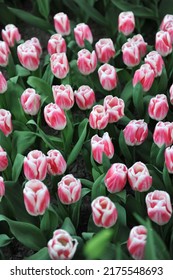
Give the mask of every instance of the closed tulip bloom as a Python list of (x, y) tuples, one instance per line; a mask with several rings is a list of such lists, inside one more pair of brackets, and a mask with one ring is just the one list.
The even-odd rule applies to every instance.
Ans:
[(150, 52), (146, 55), (145, 60), (144, 58), (145, 63), (149, 64), (152, 69), (153, 69), (155, 76), (156, 77), (160, 76), (162, 73), (163, 68), (164, 66), (164, 62), (162, 56), (156, 51), (152, 51)]
[(148, 135), (148, 127), (146, 122), (143, 121), (145, 120), (133, 120), (128, 123), (123, 131), (124, 135), (124, 137), (126, 144), (130, 146), (141, 145), (146, 139)]
[(36, 179), (35, 179), (28, 181), (25, 185), (25, 186), (23, 190), (24, 201), (25, 207), (28, 213), (33, 216), (43, 215), (48, 207), (49, 207), (50, 201), (50, 195), (48, 189), (44, 183)]
[(110, 38), (104, 38), (100, 39), (95, 45), (95, 48), (97, 56), (99, 61), (103, 63), (107, 63), (110, 59), (110, 58), (114, 57), (115, 53), (115, 50), (113, 42)]
[(132, 166), (128, 169), (128, 181), (131, 187), (134, 191), (144, 192), (149, 190), (152, 184), (152, 177), (151, 177), (147, 168), (145, 164), (139, 161), (140, 162), (137, 162)]
[(66, 77), (69, 71), (69, 65), (68, 60), (66, 54), (67, 53), (55, 53), (53, 54), (52, 54), (50, 58), (51, 70), (54, 75), (59, 79), (62, 79)]
[(126, 36), (130, 35), (134, 30), (135, 26), (135, 20), (134, 15), (132, 11), (128, 11), (126, 12), (122, 12), (119, 14), (118, 21), (118, 31), (122, 33)]
[(45, 106), (44, 111), (44, 116), (45, 120), (49, 127), (50, 127), (56, 130), (63, 130), (65, 127), (67, 123), (66, 116), (64, 110), (61, 109), (58, 105), (53, 103), (49, 103), (49, 104)]
[(39, 66), (40, 62), (38, 51), (34, 45), (29, 41), (29, 42), (26, 41), (25, 43), (21, 44), (17, 47), (17, 53), (19, 60), (22, 65), (22, 66), (31, 71), (35, 71)]
[(48, 245), (48, 251), (49, 255), (52, 260), (68, 260), (72, 259), (76, 251), (78, 243), (77, 239), (72, 238), (70, 234), (66, 231), (62, 229), (59, 229), (54, 231), (52, 239), (49, 240)]
[(134, 87), (138, 84), (136, 83), (140, 83), (142, 87), (145, 92), (149, 91), (154, 81), (155, 76), (154, 71), (149, 64), (145, 63), (146, 64), (141, 65), (141, 67), (135, 71), (134, 76), (132, 82)]
[(8, 110), (2, 109), (0, 109), (0, 129), (4, 134), (6, 137), (10, 134), (11, 134), (13, 129), (12, 120), (11, 114)]
[(92, 88), (91, 88), (87, 85), (83, 85), (81, 86), (74, 92), (75, 98), (75, 100), (78, 106), (81, 110), (86, 110), (91, 108), (94, 104), (96, 100), (95, 95), (95, 94)]
[(141, 59), (141, 58), (138, 46), (132, 42), (129, 41), (124, 44), (123, 43), (122, 50), (122, 56), (124, 64), (129, 67), (133, 67), (139, 64)]
[(78, 57), (77, 62), (78, 70), (84, 75), (89, 75), (89, 74), (94, 72), (97, 66), (97, 57), (95, 51), (92, 51), (92, 53), (86, 49), (83, 49), (78, 52)]
[(147, 229), (142, 225), (138, 225), (140, 226), (134, 226), (131, 230), (128, 239), (127, 244), (127, 248), (130, 254), (133, 258), (133, 259), (138, 260), (143, 260), (144, 258), (145, 248), (147, 240)]
[(55, 34), (51, 36), (48, 42), (47, 49), (48, 49), (48, 53), (51, 55), (55, 53), (61, 53), (66, 52), (66, 42), (64, 38), (63, 38), (61, 34)]
[(166, 14), (163, 19), (160, 25), (160, 30), (164, 30), (165, 29), (165, 25), (169, 22), (173, 22), (173, 15), (171, 14)]
[(49, 174), (54, 176), (58, 175), (62, 175), (65, 171), (67, 167), (66, 161), (65, 160), (60, 151), (56, 150), (49, 150), (47, 153), (47, 169)]
[(124, 164), (120, 163), (114, 163), (109, 169), (106, 174), (104, 181), (105, 184), (107, 189), (110, 193), (115, 193), (119, 192), (123, 190), (126, 184), (127, 180), (127, 174), (128, 170), (126, 166)]
[(34, 151), (30, 151), (26, 157), (25, 155), (23, 166), (24, 174), (25, 176), (28, 180), (37, 179), (41, 181), (43, 181), (45, 178), (47, 174), (47, 159), (46, 157), (41, 151), (37, 150), (32, 150)]
[(0, 66), (3, 67), (4, 67), (8, 65), (10, 50), (7, 43), (3, 41), (0, 41)]
[(92, 112), (91, 110), (89, 117), (89, 122), (90, 126), (94, 129), (103, 129), (107, 126), (109, 118), (109, 116), (104, 107), (105, 106), (100, 105), (96, 105), (92, 108)]
[(26, 42), (24, 43), (33, 45), (36, 49), (38, 56), (39, 57), (40, 57), (42, 53), (42, 49), (39, 39), (36, 37), (32, 37), (31, 39), (26, 41)]
[(76, 202), (80, 199), (81, 195), (82, 186), (80, 180), (75, 178), (72, 174), (67, 174), (69, 175), (64, 176), (58, 184), (58, 188), (57, 193), (58, 191), (58, 196), (60, 200), (63, 204), (71, 204)]
[(106, 63), (99, 67), (98, 72), (99, 79), (101, 84), (104, 89), (109, 91), (115, 89), (117, 85), (117, 80), (118, 80), (116, 71), (115, 67), (109, 64)]
[(167, 169), (170, 174), (173, 174), (173, 146), (169, 147), (168, 146), (165, 150), (164, 156), (165, 158), (165, 164)]
[(90, 28), (87, 24), (83, 23), (79, 23), (79, 25), (78, 23), (74, 29), (74, 35), (76, 42), (79, 47), (84, 47), (85, 45), (85, 40), (87, 40), (91, 45), (93, 41), (93, 36)]
[(165, 122), (159, 121), (156, 125), (154, 130), (153, 137), (154, 142), (159, 148), (163, 145), (169, 146), (172, 145), (173, 141), (172, 134), (173, 136), (173, 123), (171, 122)]
[(5, 186), (3, 177), (0, 176), (0, 203), (2, 198), (5, 194)]
[(107, 95), (104, 99), (104, 106), (106, 111), (109, 115), (109, 119), (108, 121), (109, 123), (113, 123), (119, 121), (124, 115), (124, 109), (125, 105), (123, 100), (115, 96), (114, 98), (112, 95)]
[(103, 153), (110, 159), (113, 157), (114, 153), (114, 147), (110, 137), (108, 133), (109, 132), (105, 132), (102, 137), (99, 137), (97, 134), (92, 137), (91, 140), (91, 145), (92, 155), (94, 159), (97, 163), (102, 164), (103, 160), (102, 161)]
[(172, 44), (170, 34), (166, 31), (161, 31), (163, 30), (156, 32), (155, 47), (156, 51), (162, 56), (164, 57), (168, 55), (172, 52)]
[(4, 76), (0, 70), (0, 94), (4, 94), (2, 93), (6, 92), (7, 88), (7, 82)]
[(130, 38), (126, 41), (129, 41), (136, 45), (138, 47), (141, 59), (143, 57), (144, 57), (147, 51), (147, 44), (144, 40), (143, 36), (140, 34), (136, 34), (138, 35), (134, 35), (130, 40)]
[(107, 228), (111, 227), (116, 223), (118, 216), (118, 212), (115, 205), (108, 197), (104, 196), (100, 196), (98, 197), (92, 201), (91, 206), (92, 210), (92, 214), (93, 220), (96, 226), (101, 227)]
[(151, 98), (148, 106), (148, 110), (149, 116), (153, 119), (157, 120), (158, 121), (163, 120), (167, 115), (169, 108), (169, 107), (166, 95), (162, 94), (159, 94), (152, 98)]
[(148, 193), (145, 200), (146, 200), (147, 211), (148, 215), (151, 220), (159, 225), (163, 225), (169, 222), (170, 219), (172, 215), (172, 207), (170, 197), (168, 193), (164, 191), (154, 190), (156, 191)]
[(21, 103), (23, 109), (26, 114), (33, 115), (33, 116), (37, 114), (40, 108), (41, 104), (41, 98), (39, 94), (37, 94), (35, 90), (31, 88), (27, 88), (22, 94), (20, 99)]
[(0, 145), (0, 172), (4, 171), (8, 166), (8, 159), (6, 151), (4, 151), (4, 150)]
[(15, 43), (20, 41), (21, 39), (21, 34), (20, 34), (18, 29), (15, 25), (11, 24), (9, 24), (5, 26), (5, 29), (2, 29), (1, 35), (2, 33), (2, 39), (7, 43), (9, 47), (13, 47), (15, 44)]
[(170, 102), (173, 106), (173, 84), (172, 84), (169, 89), (170, 98)]
[(62, 85), (56, 85), (52, 86), (53, 95), (54, 99), (54, 102), (62, 109), (68, 110), (72, 108), (74, 104), (74, 93), (72, 87), (70, 85), (66, 85), (60, 84)]
[(67, 14), (66, 14), (62, 12), (58, 13), (54, 16), (54, 27), (57, 33), (61, 34), (62, 35), (69, 35), (71, 31), (70, 22), (69, 18), (68, 18)]

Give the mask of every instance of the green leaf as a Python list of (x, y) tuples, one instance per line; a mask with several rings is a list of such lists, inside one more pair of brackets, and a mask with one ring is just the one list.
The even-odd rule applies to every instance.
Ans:
[(50, 62), (47, 66), (45, 71), (42, 77), (42, 81), (43, 80), (50, 86), (52, 86), (52, 81), (53, 83), (54, 76), (51, 70), (50, 64)]
[(20, 154), (17, 154), (13, 164), (12, 171), (12, 179), (15, 183), (17, 181), (20, 175), (23, 165), (24, 156)]
[(74, 131), (73, 124), (70, 119), (70, 117), (67, 111), (66, 114), (67, 123), (66, 127), (63, 129), (62, 134), (63, 138), (64, 150), (67, 155), (70, 152), (71, 148), (71, 147), (73, 136)]
[(104, 184), (102, 188), (103, 179), (105, 176), (105, 174), (103, 174), (99, 176), (95, 181), (92, 188), (92, 200), (93, 200), (97, 197), (105, 194), (105, 188)]
[(160, 148), (156, 158), (156, 164), (159, 169), (163, 169), (164, 161), (164, 155), (165, 149), (165, 145), (161, 145), (163, 146)]
[(46, 19), (48, 18), (50, 10), (50, 0), (36, 0), (37, 2), (38, 8), (41, 15)]
[(125, 141), (123, 131), (121, 131), (119, 137), (119, 145), (122, 153), (125, 158), (125, 159), (129, 165), (130, 164), (132, 163), (132, 156), (128, 147)]
[(67, 231), (70, 235), (76, 235), (76, 230), (72, 222), (69, 217), (66, 217), (62, 226), (61, 225), (61, 229), (63, 229)]
[(172, 182), (169, 174), (165, 164), (164, 163), (163, 174), (163, 179), (165, 187), (165, 189), (171, 196), (173, 195), (173, 191)]
[(9, 24), (9, 20), (10, 18), (10, 23), (11, 23), (15, 24), (16, 20), (15, 19), (15, 15), (14, 17), (13, 13), (11, 13), (7, 7), (7, 5), (1, 1), (0, 4), (0, 22), (4, 25), (5, 25)]
[(17, 76), (22, 77), (29, 76), (30, 75), (30, 71), (20, 65), (17, 64), (16, 67), (16, 72)]
[(59, 223), (58, 215), (57, 215), (56, 211), (52, 210), (54, 209), (48, 208), (50, 209), (47, 209), (42, 217), (40, 225), (41, 232), (42, 230), (46, 235), (49, 240), (53, 234), (54, 230), (58, 227)]
[(7, 246), (12, 240), (12, 238), (11, 238), (5, 234), (0, 234), (0, 248), (3, 247)]
[(34, 144), (36, 137), (35, 133), (34, 133), (30, 131), (19, 131), (15, 130), (13, 134), (12, 143), (14, 149), (13, 150), (13, 155), (15, 156), (16, 152), (18, 154), (22, 154), (29, 148)]
[(41, 94), (42, 97), (43, 95), (44, 99), (46, 97), (47, 99), (46, 100), (49, 104), (49, 102), (53, 102), (53, 96), (51, 86), (42, 79), (37, 77), (31, 76), (30, 76), (27, 81), (28, 85), (29, 85), (34, 88), (35, 88), (37, 92)]
[(125, 86), (121, 94), (121, 98), (124, 100), (125, 104), (132, 98), (133, 91), (133, 87), (132, 82), (130, 79), (129, 81)]
[(144, 113), (144, 108), (143, 95), (143, 91), (142, 87), (140, 83), (138, 83), (133, 89), (133, 102), (136, 110), (140, 118), (142, 118)]
[(50, 258), (48, 253), (48, 249), (49, 248), (45, 247), (41, 249), (36, 253), (26, 258), (23, 259), (27, 260), (50, 260)]

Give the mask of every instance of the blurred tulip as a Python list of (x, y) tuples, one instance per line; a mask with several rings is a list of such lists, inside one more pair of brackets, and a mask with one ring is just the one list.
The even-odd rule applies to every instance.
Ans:
[(54, 101), (60, 108), (64, 110), (68, 110), (72, 108), (74, 104), (74, 93), (72, 87), (70, 85), (66, 85), (60, 84), (62, 85), (53, 85), (52, 88), (53, 93)]
[(126, 184), (127, 180), (127, 174), (128, 170), (126, 166), (124, 164), (120, 163), (114, 163), (109, 169), (106, 174), (104, 181), (105, 184), (107, 189), (110, 193), (115, 193), (119, 192), (123, 190)]
[(30, 44), (34, 46), (37, 52), (39, 59), (42, 53), (42, 49), (39, 39), (37, 37), (33, 37), (29, 40), (25, 41), (26, 44)]
[(65, 127), (67, 123), (65, 112), (56, 104), (52, 103), (49, 103), (49, 104), (45, 106), (44, 111), (44, 116), (45, 120), (49, 127), (50, 127), (56, 130), (63, 130)]
[(108, 121), (109, 123), (113, 123), (119, 121), (124, 115), (124, 109), (125, 105), (123, 100), (115, 96), (114, 98), (112, 95), (107, 95), (104, 99), (104, 106), (106, 111), (109, 115), (109, 119)]
[(61, 34), (62, 35), (69, 35), (71, 31), (70, 22), (69, 18), (68, 18), (67, 14), (66, 14), (62, 12), (58, 13), (54, 16), (54, 27), (57, 33)]
[(152, 69), (153, 69), (155, 77), (161, 76), (164, 65), (164, 62), (162, 56), (156, 51), (153, 51), (149, 52), (146, 56), (144, 60), (146, 64), (149, 64)]
[(138, 225), (140, 226), (134, 226), (130, 231), (129, 237), (127, 243), (127, 248), (130, 254), (133, 258), (133, 259), (138, 260), (143, 260), (144, 258), (145, 248), (147, 240), (147, 229), (142, 225)]
[(83, 85), (79, 87), (74, 93), (76, 102), (78, 106), (81, 110), (86, 110), (91, 108), (94, 104), (96, 100), (95, 95), (95, 94), (92, 88), (91, 88), (87, 85)]
[(162, 94), (159, 94), (152, 98), (151, 98), (148, 106), (148, 110), (149, 116), (153, 119), (157, 120), (158, 121), (163, 120), (167, 115), (169, 108), (169, 107), (166, 95)]
[(152, 177), (151, 177), (147, 168), (145, 164), (139, 161), (134, 164), (128, 170), (128, 181), (131, 187), (134, 191), (144, 192), (149, 190), (152, 184)]
[(149, 91), (154, 81), (155, 76), (154, 71), (150, 66), (150, 65), (146, 63), (146, 64), (141, 65), (141, 67), (135, 71), (134, 76), (132, 82), (134, 87), (138, 84), (136, 83), (140, 83), (143, 89), (144, 92)]
[(90, 126), (94, 129), (103, 129), (107, 126), (108, 122), (109, 116), (104, 107), (105, 106), (100, 105), (96, 105), (92, 108), (92, 112), (91, 110), (89, 117), (89, 122)]
[(82, 187), (80, 180), (75, 178), (72, 174), (67, 174), (69, 175), (64, 176), (58, 184), (58, 188), (57, 193), (58, 191), (58, 196), (60, 200), (63, 204), (71, 204), (76, 202), (80, 199), (81, 195), (81, 191)]
[(1, 33), (2, 37), (3, 40), (7, 43), (9, 47), (13, 47), (15, 44), (15, 43), (20, 41), (21, 39), (21, 34), (20, 34), (18, 29), (15, 25), (11, 24), (9, 24), (5, 26), (5, 29), (2, 29)]
[(99, 79), (101, 84), (104, 89), (109, 91), (115, 89), (117, 85), (117, 75), (115, 67), (109, 64), (106, 63), (99, 67), (98, 72)]
[(154, 142), (159, 148), (163, 145), (169, 146), (172, 145), (173, 141), (172, 134), (173, 136), (173, 123), (171, 122), (165, 122), (159, 121), (156, 125), (154, 130), (153, 137)]
[(3, 177), (0, 176), (0, 203), (2, 198), (5, 194), (5, 186)]
[(78, 57), (77, 62), (78, 70), (84, 75), (88, 75), (94, 72), (97, 66), (97, 57), (95, 51), (92, 51), (92, 53), (86, 49), (83, 49), (78, 52)]
[(0, 66), (2, 67), (6, 67), (8, 65), (10, 50), (7, 43), (3, 41), (0, 41)]
[(54, 176), (59, 175), (60, 175), (64, 174), (65, 170), (66, 170), (67, 166), (66, 162), (64, 158), (60, 152), (60, 151), (53, 149), (55, 150), (49, 150), (47, 153), (47, 167), (48, 173)]
[(0, 145), (0, 172), (4, 171), (8, 166), (8, 159), (6, 151), (4, 151), (4, 150)]
[(127, 39), (129, 40), (126, 40), (131, 42), (138, 47), (141, 59), (143, 57), (144, 57), (147, 51), (147, 44), (144, 40), (143, 36), (141, 34), (137, 34), (137, 35), (132, 36), (134, 37)]
[(12, 133), (13, 127), (11, 118), (11, 114), (8, 110), (2, 109), (0, 109), (0, 129), (4, 134), (6, 137), (10, 134)]
[(160, 30), (162, 30), (168, 32), (171, 38), (171, 42), (173, 45), (173, 15), (169, 14), (166, 14), (162, 21), (160, 26)]
[(6, 92), (7, 88), (7, 82), (4, 76), (0, 70), (0, 94), (4, 94), (2, 93)]
[(74, 29), (74, 34), (76, 42), (79, 47), (84, 47), (85, 45), (85, 40), (87, 40), (91, 45), (93, 41), (93, 38), (92, 33), (90, 28), (87, 24), (83, 23), (79, 23), (79, 25), (78, 23)]
[(171, 38), (168, 32), (166, 31), (161, 31), (163, 30), (156, 32), (155, 47), (156, 51), (162, 56), (164, 57), (168, 55), (172, 52), (172, 45)]
[(24, 43), (20, 44), (17, 48), (17, 53), (19, 60), (22, 65), (22, 66), (31, 71), (36, 71), (34, 70), (38, 69), (40, 62), (38, 51), (34, 45), (32, 44), (30, 40), (29, 40)]
[(139, 64), (141, 59), (140, 52), (138, 46), (131, 41), (127, 41), (129, 42), (124, 43), (122, 47), (122, 56), (124, 64), (129, 67), (133, 67)]
[(127, 12), (122, 12), (119, 14), (118, 21), (118, 31), (123, 33), (126, 36), (130, 35), (134, 30), (135, 26), (135, 20), (134, 15), (132, 11), (125, 11)]
[(95, 45), (95, 48), (97, 56), (99, 61), (103, 63), (107, 63), (110, 59), (110, 58), (114, 57), (115, 53), (115, 50), (113, 42), (110, 38), (104, 38), (100, 39)]
[(41, 98), (39, 94), (37, 94), (35, 90), (31, 88), (27, 88), (22, 94), (20, 99), (22, 107), (25, 113), (33, 116), (37, 114), (40, 108), (41, 104)]
[(133, 120), (128, 123), (123, 131), (124, 135), (124, 137), (126, 144), (130, 146), (141, 145), (146, 139), (148, 135), (148, 127), (146, 122), (143, 121), (145, 120)]
[(62, 79), (66, 77), (69, 71), (69, 65), (68, 60), (66, 54), (67, 53), (55, 53), (51, 55), (50, 60), (51, 70), (54, 75), (59, 79)]
[(173, 106), (173, 84), (172, 84), (169, 89), (170, 98), (170, 102)]
[(61, 34), (55, 34), (51, 36), (48, 42), (47, 49), (48, 49), (48, 53), (51, 55), (55, 53), (61, 53), (66, 52), (66, 42), (64, 38), (63, 38)]
[(165, 150), (164, 156), (165, 158), (165, 164), (167, 169), (169, 173), (173, 174), (173, 146), (169, 147), (168, 146)]

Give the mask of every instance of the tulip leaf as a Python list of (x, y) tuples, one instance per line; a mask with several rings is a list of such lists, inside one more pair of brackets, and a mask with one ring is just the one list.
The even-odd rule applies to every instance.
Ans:
[(58, 216), (56, 212), (57, 211), (53, 211), (55, 210), (51, 208), (48, 208), (45, 212), (43, 216), (42, 217), (41, 221), (40, 226), (41, 231), (44, 232), (44, 233), (49, 240), (53, 234), (54, 230), (59, 226), (59, 221)]
[(125, 141), (123, 131), (121, 131), (119, 137), (119, 144), (121, 151), (124, 156), (126, 161), (127, 161), (128, 164), (131, 164), (132, 160), (132, 156), (128, 147)]
[(5, 234), (0, 234), (0, 248), (3, 247), (7, 246), (12, 240), (14, 238), (11, 238)]
[(53, 102), (53, 96), (51, 86), (42, 79), (37, 77), (31, 76), (30, 76), (27, 81), (28, 85), (29, 85), (35, 89), (38, 93), (45, 98), (45, 97), (47, 98), (46, 101), (47, 103), (52, 102)]
[(105, 177), (105, 174), (103, 174), (101, 175), (97, 178), (93, 184), (92, 191), (92, 200), (93, 200), (97, 197), (99, 196), (106, 195), (106, 188), (103, 182), (103, 178)]
[(26, 258), (23, 259), (27, 260), (50, 260), (49, 254), (48, 252), (48, 248), (46, 247), (44, 247), (41, 249), (36, 253)]
[(14, 149), (12, 150), (13, 154), (13, 158), (15, 157), (16, 153), (18, 154), (22, 154), (35, 143), (36, 136), (35, 133), (34, 133), (30, 131), (21, 131), (16, 130), (13, 134), (12, 144)]
[(17, 154), (13, 164), (12, 171), (12, 180), (16, 182), (18, 179), (20, 175), (23, 165), (24, 156), (20, 154)]
[(133, 102), (136, 110), (140, 118), (143, 118), (144, 116), (144, 106), (143, 95), (143, 91), (142, 87), (140, 83), (138, 83), (133, 89)]
[(169, 174), (165, 164), (164, 163), (163, 174), (163, 179), (165, 187), (165, 189), (171, 196), (173, 195), (173, 191), (172, 182)]
[(71, 235), (76, 235), (76, 230), (70, 218), (68, 217), (66, 217), (61, 227), (61, 229), (65, 230)]
[(37, 0), (37, 3), (40, 14), (46, 19), (48, 18), (50, 10), (50, 0), (41, 0), (43, 1)]

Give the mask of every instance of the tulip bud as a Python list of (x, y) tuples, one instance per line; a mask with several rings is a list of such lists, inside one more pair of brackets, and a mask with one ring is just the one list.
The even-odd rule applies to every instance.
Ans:
[(149, 116), (153, 119), (157, 120), (158, 121), (163, 120), (167, 115), (169, 108), (169, 107), (166, 95), (162, 94), (159, 94), (152, 98), (151, 98), (149, 103), (148, 110)]
[(144, 259), (145, 248), (147, 239), (147, 229), (142, 225), (138, 225), (140, 226), (135, 226), (131, 229), (127, 243), (127, 248), (131, 256), (136, 260), (140, 260)]
[(2, 198), (5, 194), (5, 186), (3, 177), (0, 176), (0, 203)]
[(163, 145), (170, 146), (173, 142), (172, 136), (173, 132), (173, 123), (169, 122), (165, 122), (159, 121), (156, 125), (154, 130), (153, 137), (154, 142), (159, 148)]
[(133, 67), (139, 64), (141, 59), (141, 58), (138, 46), (131, 41), (133, 40), (129, 41), (123, 44), (122, 48), (123, 60), (124, 64), (128, 66), (129, 67)]
[(145, 63), (149, 64), (150, 66), (154, 71), (155, 77), (161, 76), (164, 65), (164, 62), (161, 55), (156, 51), (152, 51), (150, 52), (146, 55), (145, 60), (144, 58)]
[(0, 172), (4, 171), (8, 166), (8, 160), (6, 151), (4, 151), (4, 150), (0, 145)]
[(172, 84), (169, 89), (170, 97), (170, 102), (173, 106), (173, 84)]
[(0, 66), (2, 67), (6, 67), (8, 65), (9, 57), (10, 50), (7, 43), (3, 41), (0, 41)]
[(29, 40), (24, 43), (19, 45), (17, 48), (17, 53), (19, 60), (22, 65), (22, 66), (31, 71), (35, 71), (39, 66), (40, 63), (38, 51), (34, 45), (35, 44), (32, 44), (30, 40)]
[(167, 31), (169, 34), (171, 38), (171, 43), (173, 43), (173, 15), (167, 14), (168, 15), (164, 15), (166, 16), (164, 17), (160, 26), (160, 30)]
[(141, 162), (136, 162), (135, 164), (128, 169), (128, 181), (131, 187), (134, 191), (144, 192), (149, 190), (152, 184), (152, 177), (151, 177), (147, 168), (145, 164)]
[(70, 21), (68, 17), (65, 13), (61, 12), (59, 13), (57, 13), (54, 17), (54, 27), (57, 33), (61, 34), (62, 35), (69, 35), (71, 31), (70, 25)]
[(2, 93), (6, 92), (7, 88), (7, 82), (4, 76), (0, 70), (0, 94), (4, 94)]
[(52, 86), (53, 95), (55, 103), (62, 109), (68, 110), (72, 108), (74, 104), (74, 95), (72, 87), (70, 85), (66, 85), (60, 84), (62, 85), (56, 85)]
[(65, 112), (56, 104), (51, 103), (47, 105), (46, 105), (44, 109), (44, 117), (47, 124), (52, 128), (56, 130), (63, 130), (65, 127), (67, 123)]
[(172, 215), (172, 207), (170, 197), (168, 193), (164, 191), (155, 190), (154, 192), (151, 192), (147, 194), (146, 199), (147, 212), (149, 217), (151, 220), (159, 225), (163, 225), (169, 222), (170, 219)]
[(121, 32), (126, 36), (130, 35), (134, 30), (135, 26), (135, 20), (134, 15), (132, 11), (128, 11), (126, 12), (122, 12), (119, 14), (118, 21), (118, 31)]
[(24, 203), (27, 211), (30, 215), (34, 216), (43, 215), (48, 207), (49, 207), (50, 201), (50, 195), (48, 190), (45, 184), (38, 180), (34, 179), (29, 181), (25, 184), (24, 190), (23, 188)]
[(27, 88), (22, 94), (20, 99), (22, 107), (25, 113), (33, 116), (37, 114), (40, 108), (41, 104), (41, 98), (39, 94), (37, 94), (35, 90), (31, 88)]
[(164, 57), (168, 55), (172, 52), (172, 45), (171, 38), (168, 32), (166, 31), (161, 31), (163, 30), (156, 32), (155, 47), (156, 51), (162, 56)]
[(80, 86), (79, 89), (74, 92), (76, 102), (78, 106), (81, 110), (86, 110), (91, 108), (94, 104), (96, 100), (95, 95), (95, 94), (92, 88), (91, 88), (87, 85), (82, 85), (84, 86)]
[(21, 40), (21, 34), (20, 34), (18, 29), (15, 25), (11, 24), (9, 24), (5, 26), (5, 29), (2, 29), (2, 39), (7, 43), (9, 47), (13, 47), (15, 44), (17, 42)]
[(10, 134), (11, 134), (13, 129), (11, 117), (11, 113), (8, 111), (4, 109), (0, 109), (0, 129), (4, 134), (6, 137)]
[(67, 58), (66, 53), (56, 53), (52, 54), (50, 58), (51, 70), (54, 75), (59, 79), (62, 79), (66, 77), (69, 71), (69, 66)]
[(102, 38), (104, 39), (100, 39), (95, 45), (95, 48), (97, 56), (99, 61), (103, 63), (107, 63), (110, 59), (110, 58), (114, 57), (115, 53), (115, 50), (113, 42), (110, 38)]
[(48, 242), (48, 252), (52, 260), (68, 260), (72, 259), (76, 251), (76, 250), (78, 243), (77, 239), (72, 238), (68, 232), (62, 229), (57, 229), (59, 230), (55, 230), (53, 234), (53, 238)]
[(96, 226), (101, 227), (108, 228), (112, 226), (116, 223), (118, 216), (118, 212), (116, 208), (114, 203), (107, 197), (103, 196), (100, 196), (98, 197), (92, 201), (91, 206), (92, 210), (92, 214), (93, 220)]
[(123, 131), (124, 135), (124, 137), (126, 144), (130, 146), (141, 145), (146, 139), (148, 135), (148, 127), (146, 122), (143, 121), (145, 120), (133, 120), (128, 123)]
[(97, 66), (97, 59), (95, 51), (92, 51), (92, 53), (86, 49), (83, 49), (78, 52), (78, 57), (77, 62), (78, 70), (84, 75), (89, 75), (89, 74), (94, 72)]
[(23, 170), (24, 168), (24, 174), (25, 176), (28, 180), (37, 179), (41, 181), (45, 179), (47, 172), (47, 161), (46, 157), (41, 151), (37, 150), (32, 150), (34, 151), (30, 151), (26, 157), (24, 159)]
[(138, 47), (140, 55), (140, 57), (144, 57), (147, 51), (147, 44), (144, 40), (144, 39), (141, 34), (136, 34), (138, 35), (134, 35), (130, 40), (130, 38), (126, 41), (131, 42)]
[(99, 79), (101, 84), (104, 89), (109, 91), (115, 89), (117, 85), (117, 75), (115, 67), (109, 64), (106, 63), (99, 67), (98, 72)]
[(79, 23), (79, 25), (78, 23), (74, 29), (74, 34), (76, 42), (77, 43), (79, 47), (84, 47), (85, 45), (85, 40), (89, 41), (90, 44), (92, 44), (93, 40), (92, 32), (91, 32), (90, 28), (87, 24), (83, 23)]
[(114, 153), (114, 147), (110, 137), (108, 133), (106, 131), (101, 138), (97, 134), (92, 137), (91, 139), (91, 143), (92, 155), (94, 159), (97, 163), (102, 164), (102, 162), (103, 152), (110, 160), (113, 157)]
[(92, 112), (91, 110), (89, 117), (89, 122), (90, 126), (94, 129), (103, 129), (107, 126), (108, 122), (109, 116), (104, 107), (105, 106), (100, 105), (96, 105), (92, 108)]
[(36, 49), (39, 59), (42, 53), (42, 49), (39, 39), (36, 37), (32, 37), (31, 39), (26, 41), (26, 42), (24, 43), (33, 45)]
[(61, 151), (55, 150), (49, 150), (47, 153), (47, 167), (48, 173), (54, 176), (63, 174), (65, 171), (67, 166), (66, 162), (64, 158), (60, 152)]
[(142, 87), (145, 92), (149, 91), (154, 81), (155, 76), (154, 71), (150, 66), (150, 65), (146, 63), (146, 64), (141, 65), (141, 67), (135, 71), (133, 79), (133, 87), (134, 87), (138, 84), (136, 83), (140, 83)]
[(169, 147), (168, 146), (165, 150), (164, 156), (165, 158), (165, 164), (167, 169), (169, 173), (173, 174), (173, 146)]
[(47, 49), (48, 49), (48, 53), (51, 55), (55, 53), (61, 53), (66, 52), (66, 42), (64, 38), (63, 38), (61, 34), (55, 34), (51, 36), (48, 42)]
[(80, 199), (81, 195), (81, 191), (82, 187), (80, 180), (75, 178), (72, 174), (67, 174), (69, 175), (64, 176), (58, 184), (58, 190), (57, 190), (60, 201), (64, 204), (71, 204), (76, 202)]
[(108, 122), (111, 123), (116, 122), (121, 119), (124, 115), (124, 109), (125, 105), (123, 100), (117, 97), (113, 97), (112, 95), (107, 95), (104, 99), (104, 106), (106, 111), (109, 115), (109, 119)]
[(127, 168), (124, 164), (120, 163), (114, 163), (109, 169), (106, 174), (104, 181), (105, 184), (107, 189), (110, 193), (116, 193), (122, 191), (126, 184), (127, 180), (127, 173), (128, 169)]

